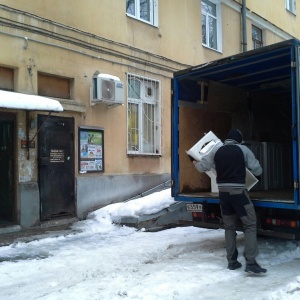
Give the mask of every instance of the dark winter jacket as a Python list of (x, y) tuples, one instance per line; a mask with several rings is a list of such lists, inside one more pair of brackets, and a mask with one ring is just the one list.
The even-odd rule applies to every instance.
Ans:
[(217, 174), (217, 183), (219, 188), (223, 187), (238, 188), (245, 188), (246, 167), (255, 175), (258, 176), (262, 174), (262, 169), (259, 162), (255, 157), (251, 150), (247, 147), (238, 143), (234, 140), (226, 139), (224, 145), (218, 148), (213, 151), (208, 155), (195, 164), (197, 170), (201, 172), (206, 172), (215, 169)]

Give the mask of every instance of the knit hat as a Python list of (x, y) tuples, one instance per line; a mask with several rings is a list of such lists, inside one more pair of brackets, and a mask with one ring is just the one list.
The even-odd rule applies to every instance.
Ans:
[(227, 139), (229, 139), (234, 140), (239, 143), (242, 143), (243, 137), (241, 132), (237, 129), (232, 129), (228, 132)]

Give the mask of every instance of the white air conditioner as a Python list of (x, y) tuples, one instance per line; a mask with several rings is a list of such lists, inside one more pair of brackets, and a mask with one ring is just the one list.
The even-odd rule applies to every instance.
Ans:
[(95, 103), (101, 103), (114, 104), (123, 104), (124, 102), (124, 85), (122, 81), (117, 77), (112, 75), (104, 74), (97, 74), (99, 75), (93, 77), (93, 97), (92, 102)]

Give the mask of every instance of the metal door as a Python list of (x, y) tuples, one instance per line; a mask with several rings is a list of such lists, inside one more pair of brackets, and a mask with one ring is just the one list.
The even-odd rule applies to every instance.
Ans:
[(5, 225), (14, 221), (14, 183), (14, 163), (13, 139), (14, 125), (14, 116), (7, 114), (0, 114), (0, 171), (1, 169), (0, 176), (0, 224)]
[(75, 195), (74, 172), (74, 118), (38, 115), (38, 127), (41, 128), (38, 135), (38, 154), (39, 160), (38, 164), (39, 180), (39, 184), (41, 211), (41, 220), (47, 220), (62, 216), (71, 215), (75, 215)]

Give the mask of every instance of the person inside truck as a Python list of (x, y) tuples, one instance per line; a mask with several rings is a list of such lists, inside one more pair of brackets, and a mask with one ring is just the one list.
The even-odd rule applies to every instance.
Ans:
[(256, 215), (254, 207), (249, 197), (248, 192), (245, 186), (246, 174), (246, 167), (256, 176), (262, 175), (262, 169), (259, 162), (255, 157), (253, 153), (248, 147), (241, 145), (243, 138), (242, 133), (237, 129), (233, 129), (228, 132), (227, 138), (222, 146), (217, 148), (201, 159), (200, 161), (192, 160), (196, 168), (200, 172), (210, 171), (212, 168), (216, 170), (217, 177), (216, 181), (218, 186), (221, 211), (225, 232), (225, 240), (228, 264), (228, 270), (234, 270), (239, 268), (243, 265), (237, 260), (238, 256), (238, 251), (236, 245), (236, 224), (237, 218), (240, 218), (243, 224), (244, 234), (244, 255), (246, 262), (245, 272), (252, 273), (265, 273), (268, 271), (259, 265), (256, 260), (258, 253), (257, 236)]

